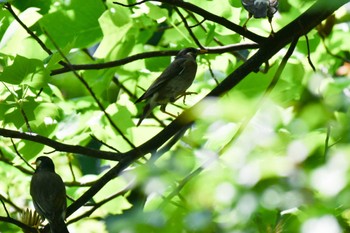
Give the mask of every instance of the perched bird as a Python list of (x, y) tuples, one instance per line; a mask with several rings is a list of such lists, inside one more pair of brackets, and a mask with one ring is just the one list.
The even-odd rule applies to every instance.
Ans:
[(278, 4), (278, 0), (241, 0), (243, 7), (249, 12), (249, 16), (247, 20), (244, 24), (243, 27), (245, 27), (251, 17), (254, 16), (254, 18), (268, 18), (271, 28), (272, 33), (274, 33), (273, 30), (271, 22), (272, 22), (273, 15), (277, 12)]
[(30, 185), (30, 193), (32, 197), (36, 211), (42, 216), (48, 220), (50, 227), (52, 233), (69, 233), (69, 232), (64, 221), (65, 217), (66, 205), (66, 193), (65, 186), (60, 176), (55, 173), (55, 169), (53, 161), (48, 157), (44, 156), (40, 156), (35, 160), (36, 169), (34, 174), (32, 177)]
[(172, 114), (165, 111), (166, 105), (170, 102), (174, 102), (178, 99), (182, 97), (192, 93), (185, 91), (190, 87), (194, 80), (196, 74), (197, 68), (196, 57), (199, 51), (194, 48), (185, 48), (180, 51), (176, 56), (174, 60), (165, 70), (151, 85), (148, 89), (135, 103), (142, 102), (140, 101), (146, 100), (146, 104), (144, 108), (143, 112), (137, 124), (138, 127), (143, 120), (143, 119), (147, 117), (156, 106), (161, 105), (161, 111), (172, 115)]

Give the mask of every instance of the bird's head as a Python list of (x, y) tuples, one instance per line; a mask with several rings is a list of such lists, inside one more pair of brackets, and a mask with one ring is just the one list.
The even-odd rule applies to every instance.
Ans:
[(48, 157), (44, 156), (39, 156), (34, 163), (36, 167), (36, 171), (41, 171), (43, 170), (50, 171), (54, 172), (55, 169), (53, 161)]
[(197, 55), (201, 53), (203, 53), (207, 50), (199, 49), (201, 50), (192, 47), (188, 47), (190, 48), (187, 48), (180, 50), (178, 54), (176, 55), (175, 59), (179, 58), (183, 58), (187, 56), (192, 56), (190, 57), (196, 58)]

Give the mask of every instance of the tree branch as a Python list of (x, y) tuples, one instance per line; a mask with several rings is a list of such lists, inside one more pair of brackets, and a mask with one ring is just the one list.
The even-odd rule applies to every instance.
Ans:
[(127, 138), (119, 127), (114, 123), (112, 119), (106, 111), (104, 107), (95, 94), (85, 79), (80, 75), (74, 69), (68, 58), (67, 58), (53, 39), (49, 34), (48, 32), (44, 30), (45, 33), (49, 39), (53, 44), (66, 63), (66, 67), (69, 68), (78, 79), (88, 91), (100, 109), (104, 114), (110, 124), (113, 128), (113, 129), (117, 131), (122, 138), (128, 143), (131, 148), (136, 148), (134, 144)]
[(10, 13), (14, 18), (28, 34), (36, 41), (47, 54), (51, 55), (52, 53), (52, 51), (45, 45), (43, 41), (30, 30), (22, 21), (16, 14), (13, 10), (11, 5), (10, 3), (6, 3), (4, 6)]
[(174, 8), (177, 13), (180, 17), (183, 22), (185, 27), (192, 38), (197, 46), (202, 49), (206, 49), (201, 44), (193, 32), (188, 24), (187, 20), (186, 19), (183, 15), (178, 8), (174, 7), (176, 8)]
[(23, 223), (15, 219), (10, 217), (6, 217), (0, 216), (0, 222), (5, 222), (10, 223), (17, 226), (22, 229), (26, 231), (24, 232), (28, 232), (37, 233), (37, 229), (30, 227)]
[(246, 38), (250, 39), (250, 40), (259, 44), (263, 43), (266, 39), (266, 38), (253, 33), (246, 29), (224, 18), (211, 13), (193, 4), (187, 2), (175, 0), (145, 0), (132, 5), (128, 5), (122, 4), (118, 2), (112, 2), (115, 4), (123, 6), (130, 7), (136, 5), (141, 4), (145, 2), (154, 1), (158, 2), (165, 3), (185, 9), (195, 13), (203, 17), (204, 19), (212, 21), (221, 25), (241, 35)]
[[(121, 59), (109, 62), (102, 63), (96, 64), (72, 64), (70, 67), (76, 71), (81, 70), (97, 70), (116, 67), (139, 60), (156, 57), (169, 56), (174, 56), (180, 51), (176, 50), (165, 50), (163, 51), (154, 51), (141, 53), (137, 54)], [(230, 52), (239, 50), (250, 49), (254, 49), (259, 48), (258, 44), (254, 43), (242, 43), (238, 44), (224, 46), (207, 48), (206, 47), (207, 53), (217, 53)], [(72, 71), (67, 66), (57, 69), (51, 71), (51, 76), (52, 76)]]
[(70, 153), (74, 153), (81, 154), (95, 158), (105, 159), (108, 160), (117, 161), (121, 160), (124, 156), (120, 153), (113, 152), (97, 150), (85, 147), (79, 146), (70, 145), (62, 143), (56, 141), (42, 136), (37, 134), (21, 132), (0, 128), (0, 136), (11, 138), (23, 139), (35, 142), (52, 147), (53, 148), (58, 151)]
[[(319, 0), (303, 14), (277, 33), (262, 45), (260, 49), (249, 59), (228, 76), (224, 81), (210, 92), (204, 99), (211, 97), (219, 97), (234, 87), (250, 73), (259, 68), (261, 64), (268, 60), (281, 49), (295, 39), (307, 33), (341, 6), (348, 2), (347, 0), (341, 0), (329, 2), (328, 0)], [(123, 154), (124, 156), (116, 166), (111, 169), (104, 175), (74, 203), (68, 207), (67, 212), (68, 216), (78, 209), (87, 202), (106, 184), (115, 177), (127, 167), (141, 157), (146, 154), (153, 151), (161, 146), (178, 132), (194, 123), (195, 117), (192, 113), (193, 111), (204, 100), (202, 100), (191, 108), (186, 110), (154, 137), (137, 148)]]

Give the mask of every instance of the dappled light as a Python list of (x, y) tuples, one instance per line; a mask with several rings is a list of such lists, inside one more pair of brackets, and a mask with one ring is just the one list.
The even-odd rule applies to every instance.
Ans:
[[(146, 232), (193, 233), (229, 233), (264, 232), (336, 233), (350, 232), (350, 87), (349, 0), (240, 0), (192, 0), (127, 0), (11, 1), (5, 0), (0, 2), (0, 176), (0, 233), (79, 233), (142, 233)], [(38, 161), (47, 161), (46, 166), (39, 167)]]

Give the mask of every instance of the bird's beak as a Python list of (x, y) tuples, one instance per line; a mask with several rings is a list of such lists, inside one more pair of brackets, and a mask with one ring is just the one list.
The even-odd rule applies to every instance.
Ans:
[(31, 164), (36, 166), (37, 168), (40, 164), (40, 161), (35, 161), (31, 163)]
[(201, 48), (198, 52), (198, 54), (204, 54), (208, 52), (208, 50), (207, 49)]

